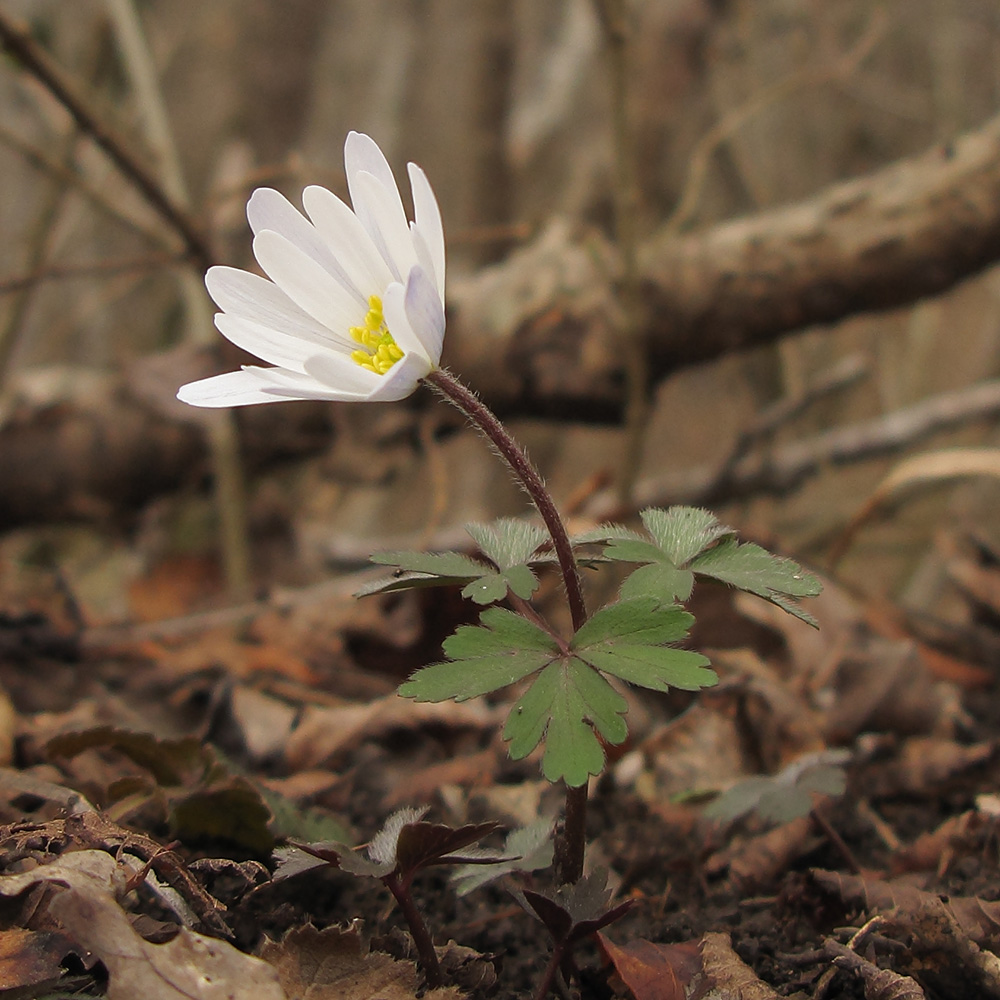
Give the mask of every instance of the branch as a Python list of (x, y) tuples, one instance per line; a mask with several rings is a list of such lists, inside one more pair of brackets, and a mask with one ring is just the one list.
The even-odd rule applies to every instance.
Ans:
[[(1000, 259), (1000, 120), (999, 116), (954, 141), (860, 178), (835, 185), (804, 202), (762, 212), (681, 237), (663, 230), (641, 247), (640, 264), (644, 304), (642, 320), (650, 351), (651, 375), (656, 382), (681, 368), (768, 343), (816, 324), (829, 324), (857, 314), (901, 307), (943, 292)], [(616, 321), (611, 288), (619, 268), (609, 244), (597, 234), (574, 234), (567, 223), (555, 222), (533, 244), (513, 254), (503, 266), (485, 270), (452, 291), (446, 361), (501, 415), (534, 415), (591, 422), (618, 421), (624, 401), (621, 357), (614, 349)]]
[(7, 52), (29, 73), (39, 81), (70, 114), (80, 129), (94, 141), (135, 185), (147, 200), (181, 237), (199, 270), (204, 270), (214, 262), (212, 252), (203, 234), (185, 210), (168, 195), (154, 173), (135, 155), (124, 140), (101, 119), (68, 76), (34, 40), (28, 31), (16, 23), (8, 14), (0, 10), (0, 46)]

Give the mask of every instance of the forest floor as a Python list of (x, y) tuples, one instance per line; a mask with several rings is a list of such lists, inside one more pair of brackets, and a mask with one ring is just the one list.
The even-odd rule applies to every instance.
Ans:
[[(398, 681), (439, 654), (441, 639), (472, 613), (456, 592), (438, 591), (352, 600), (356, 576), (296, 590), (279, 589), (243, 606), (165, 616), (161, 610), (191, 605), (211, 582), (210, 563), (187, 556), (159, 567), (130, 590), (137, 621), (94, 627), (60, 575), (41, 566), (5, 564), (0, 612), (3, 767), (0, 985), (13, 996), (276, 997), (410, 997), (426, 993), (405, 927), (381, 882), (326, 867), (274, 880), (272, 851), (284, 842), (365, 844), (399, 807), (428, 807), (427, 821), (451, 826), (496, 821), (509, 831), (559, 814), (561, 791), (541, 780), (537, 760), (510, 762), (499, 733), (509, 701), (413, 705), (393, 694)], [(607, 872), (610, 905), (632, 902), (625, 915), (575, 946), (570, 994), (586, 998), (770, 997), (1000, 997), (999, 752), (997, 569), (993, 553), (966, 540), (951, 552), (969, 586), (967, 624), (948, 628), (851, 595), (831, 580), (811, 606), (822, 626), (817, 632), (765, 604), (710, 585), (695, 594), (693, 644), (710, 655), (721, 684), (700, 695), (647, 695), (630, 701), (630, 739), (590, 788), (587, 867)], [(545, 929), (514, 899), (507, 881), (545, 893), (552, 869), (511, 875), (460, 897), (443, 866), (417, 876), (413, 894), (440, 948), (449, 989), (425, 995), (532, 996), (552, 950)], [(705, 817), (705, 804), (742, 778), (770, 776), (729, 823)], [(844, 778), (844, 792), (808, 778), (818, 770)]]

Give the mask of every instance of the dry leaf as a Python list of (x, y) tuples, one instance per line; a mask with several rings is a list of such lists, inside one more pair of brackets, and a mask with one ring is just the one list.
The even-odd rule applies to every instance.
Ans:
[[(300, 1000), (414, 1000), (420, 982), (415, 966), (380, 953), (364, 953), (359, 933), (355, 928), (327, 928), (321, 931), (309, 924), (291, 931), (281, 942), (267, 941), (260, 950), (260, 956), (275, 969), (287, 996)], [(425, 992), (423, 996), (432, 1000), (461, 1000), (461, 993), (452, 987)]]
[(226, 942), (183, 929), (167, 944), (151, 944), (138, 935), (113, 893), (132, 872), (122, 868), (106, 852), (91, 850), (71, 853), (53, 863), (25, 873), (0, 878), (0, 895), (15, 895), (38, 882), (54, 882), (68, 887), (49, 902), (49, 911), (78, 945), (98, 956), (109, 972), (108, 1000), (239, 1000), (286, 1000), (274, 970), (260, 960), (239, 951)]
[(623, 946), (616, 945), (603, 934), (598, 932), (597, 936), (600, 946), (613, 964), (618, 975), (636, 1000), (686, 1000), (687, 988), (701, 971), (702, 965), (698, 944), (694, 942), (679, 944), (658, 944), (642, 939), (634, 940)]

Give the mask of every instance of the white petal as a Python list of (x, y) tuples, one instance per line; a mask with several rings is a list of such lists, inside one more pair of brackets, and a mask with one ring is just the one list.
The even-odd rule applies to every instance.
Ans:
[(215, 325), (230, 342), (268, 363), (303, 373), (306, 359), (316, 354), (318, 346), (332, 352), (339, 349), (346, 354), (351, 349), (345, 344), (336, 348), (328, 343), (320, 344), (293, 336), (233, 314), (221, 313), (215, 316)]
[(246, 371), (237, 371), (218, 375), (181, 386), (177, 393), (177, 398), (191, 405), (214, 408), (247, 405), (282, 401), (288, 397), (280, 397), (266, 391), (265, 382)]
[(284, 237), (272, 231), (265, 230), (255, 237), (253, 246), (256, 258), (270, 278), (298, 305), (342, 340), (348, 342), (348, 330), (353, 325), (357, 325), (363, 320), (364, 312), (353, 297), (318, 263)]
[(318, 344), (328, 344), (332, 341), (329, 329), (315, 320), (299, 307), (274, 283), (256, 274), (224, 266), (213, 266), (206, 274), (206, 286), (213, 299), (225, 312)]
[(304, 252), (334, 276), (345, 289), (352, 293), (359, 302), (365, 303), (366, 299), (348, 273), (342, 266), (313, 225), (278, 191), (267, 187), (255, 190), (247, 204), (247, 216), (254, 234), (258, 235), (264, 231), (276, 232)]
[(336, 387), (328, 385), (309, 374), (300, 373), (281, 368), (263, 368), (248, 366), (243, 370), (264, 384), (268, 393), (283, 398), (358, 402), (367, 399), (367, 393), (351, 387)]
[(408, 355), (412, 353), (422, 355), (430, 364), (432, 359), (420, 339), (412, 329), (406, 312), (405, 301), (405, 287), (399, 283), (393, 283), (385, 291), (383, 297), (383, 313), (386, 325), (399, 347)]
[(420, 342), (426, 355), (435, 366), (440, 360), (444, 338), (446, 321), (442, 302), (430, 278), (424, 270), (415, 266), (410, 272), (405, 294), (404, 304), (409, 326)]
[(326, 353), (315, 355), (307, 360), (305, 366), (306, 372), (318, 382), (332, 390), (355, 393), (358, 397), (368, 399), (386, 378), (360, 366), (348, 357)]
[[(395, 179), (390, 166), (376, 143), (367, 135), (353, 131), (348, 134), (345, 144), (345, 168), (352, 204), (357, 213), (359, 202), (359, 195), (356, 191), (356, 180), (359, 172), (367, 172), (375, 177), (384, 190), (382, 196), (393, 210), (397, 212), (403, 224), (406, 224), (405, 212)], [(360, 195), (361, 201), (364, 202), (364, 196)]]
[(415, 213), (415, 225), (429, 252), (433, 268), (429, 272), (435, 282), (440, 298), (444, 301), (446, 259), (443, 226), (439, 207), (431, 186), (423, 170), (415, 164), (409, 163), (407, 167), (410, 180)]
[[(383, 402), (400, 400), (410, 395), (415, 389), (420, 379), (427, 375), (431, 368), (429, 362), (419, 354), (409, 354), (399, 361), (384, 375), (377, 375), (349, 362), (360, 374), (371, 376), (371, 381), (367, 382), (369, 388), (362, 398), (370, 402)], [(341, 359), (334, 355), (324, 354), (309, 360), (306, 364), (307, 371), (319, 382), (332, 385), (339, 385), (344, 373)]]
[(313, 185), (303, 191), (303, 204), (317, 230), (347, 274), (363, 294), (378, 294), (393, 279), (389, 269), (367, 232), (349, 206), (327, 189)]
[(411, 268), (418, 263), (409, 227), (401, 207), (397, 208), (385, 194), (385, 188), (374, 175), (363, 171), (354, 176), (354, 189), (359, 192), (366, 215), (358, 214), (397, 281), (403, 281)]
[(381, 378), (379, 386), (368, 396), (368, 401), (373, 402), (396, 401), (407, 397), (415, 390), (419, 381), (429, 373), (433, 366), (422, 354), (414, 352), (406, 355), (398, 362)]

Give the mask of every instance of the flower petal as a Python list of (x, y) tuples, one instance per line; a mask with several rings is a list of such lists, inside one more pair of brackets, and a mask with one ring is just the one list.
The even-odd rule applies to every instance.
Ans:
[[(245, 366), (243, 370), (264, 384), (269, 394), (283, 398), (357, 402), (367, 400), (368, 392), (356, 385), (329, 385), (308, 373), (295, 372), (282, 368), (262, 368), (254, 366)], [(337, 358), (337, 355), (323, 354), (324, 358)], [(354, 365), (359, 372), (366, 374), (364, 370)], [(367, 373), (374, 379), (379, 378), (373, 373)]]
[(352, 192), (357, 191), (365, 212), (357, 212), (396, 280), (403, 281), (411, 268), (418, 263), (408, 223), (400, 205), (398, 212), (391, 198), (386, 196), (383, 184), (372, 174), (362, 171), (355, 175)]
[[(254, 322), (243, 317), (227, 313), (218, 313), (215, 318), (215, 325), (231, 343), (268, 363), (303, 373), (306, 359), (316, 354), (317, 349), (337, 350), (328, 340), (325, 344), (318, 344)], [(346, 354), (349, 350), (346, 344), (340, 349)]]
[(282, 401), (284, 397), (280, 397), (266, 391), (265, 382), (244, 370), (222, 374), (183, 385), (177, 392), (177, 398), (191, 405), (214, 408), (257, 404)]
[(405, 287), (400, 283), (393, 283), (385, 291), (383, 297), (383, 313), (387, 327), (398, 345), (406, 354), (415, 353), (425, 357), (429, 363), (433, 360), (412, 328), (405, 307)]
[[(409, 396), (415, 389), (419, 381), (430, 371), (431, 365), (423, 356), (414, 353), (406, 355), (384, 375), (377, 375), (350, 362), (358, 373), (371, 376), (374, 383), (363, 397), (365, 401), (374, 402), (396, 401)], [(340, 385), (345, 373), (341, 359), (334, 355), (322, 354), (306, 361), (306, 371), (319, 382), (332, 385)]]
[(346, 138), (344, 151), (345, 168), (352, 204), (361, 221), (365, 221), (359, 209), (359, 200), (363, 206), (365, 202), (365, 196), (356, 190), (357, 177), (362, 171), (370, 174), (376, 179), (384, 190), (380, 196), (397, 215), (400, 223), (405, 226), (406, 218), (398, 188), (391, 168), (377, 144), (366, 134), (351, 131)]
[(247, 204), (247, 216), (255, 236), (264, 231), (276, 232), (304, 252), (337, 279), (339, 283), (361, 303), (366, 303), (366, 299), (312, 224), (278, 191), (267, 187), (255, 190)]
[(429, 274), (436, 285), (440, 299), (444, 301), (446, 259), (443, 226), (439, 207), (431, 186), (423, 170), (415, 164), (409, 163), (407, 167), (410, 181), (415, 213), (415, 226), (428, 250), (433, 267)]
[(303, 191), (303, 204), (319, 234), (362, 294), (378, 294), (392, 279), (391, 272), (363, 226), (349, 206), (327, 189), (313, 185)]
[(440, 362), (446, 323), (442, 302), (432, 280), (422, 268), (414, 267), (410, 272), (405, 292), (404, 307), (410, 328), (420, 342), (427, 356), (435, 366)]
[(299, 306), (346, 343), (348, 329), (363, 319), (364, 313), (352, 296), (315, 260), (278, 233), (266, 230), (255, 236), (253, 247), (256, 258), (270, 278)]
[(206, 286), (212, 298), (225, 312), (317, 344), (329, 344), (331, 340), (330, 330), (314, 319), (298, 306), (273, 282), (256, 274), (225, 266), (214, 266), (206, 273)]

